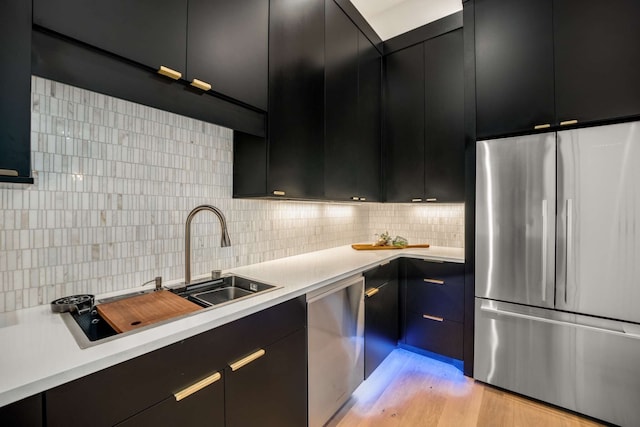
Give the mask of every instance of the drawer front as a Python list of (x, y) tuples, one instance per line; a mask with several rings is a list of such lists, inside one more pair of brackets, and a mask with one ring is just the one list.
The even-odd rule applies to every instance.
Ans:
[(390, 281), (398, 279), (398, 259), (390, 262), (382, 264), (367, 271), (363, 274), (365, 278), (365, 289), (377, 288)]
[(408, 259), (406, 263), (407, 267), (407, 278), (409, 279), (413, 278), (422, 280), (425, 279), (430, 279), (443, 281), (447, 284), (459, 283), (464, 284), (464, 264), (460, 263), (455, 263), (439, 262), (417, 259)]
[[(450, 321), (462, 322), (464, 313), (464, 283), (455, 280), (427, 279), (411, 278), (407, 280), (406, 299), (406, 303), (407, 311), (422, 314), (426, 313), (440, 317)], [(439, 281), (445, 282), (441, 285)]]
[(462, 359), (463, 355), (463, 325), (462, 323), (445, 320), (440, 321), (426, 318), (421, 314), (407, 312), (406, 317), (405, 344), (457, 359)]

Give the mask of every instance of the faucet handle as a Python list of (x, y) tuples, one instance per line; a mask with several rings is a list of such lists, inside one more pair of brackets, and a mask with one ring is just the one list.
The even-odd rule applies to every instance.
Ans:
[(158, 291), (162, 289), (162, 278), (161, 276), (157, 276), (152, 280), (146, 282), (141, 285), (144, 286), (151, 283), (155, 283), (155, 291)]

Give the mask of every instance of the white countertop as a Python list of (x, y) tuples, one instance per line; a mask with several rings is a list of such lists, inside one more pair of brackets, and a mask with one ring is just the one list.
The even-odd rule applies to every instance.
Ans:
[(127, 360), (195, 335), (304, 294), (336, 281), (369, 269), (383, 262), (402, 257), (422, 258), (460, 263), (464, 262), (464, 250), (459, 248), (434, 247), (422, 249), (355, 251), (349, 245), (237, 268), (225, 271), (259, 281), (280, 286), (282, 288), (227, 305), (198, 312), (192, 315), (165, 323), (85, 349), (79, 347), (59, 314), (52, 313), (48, 304), (15, 312), (0, 314), (0, 407)]

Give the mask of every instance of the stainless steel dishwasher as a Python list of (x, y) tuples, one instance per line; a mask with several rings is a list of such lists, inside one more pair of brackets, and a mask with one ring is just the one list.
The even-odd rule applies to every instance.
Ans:
[(307, 294), (308, 340), (308, 395), (309, 427), (322, 427), (348, 399), (364, 378), (364, 277), (357, 275), (340, 281), (314, 292)]

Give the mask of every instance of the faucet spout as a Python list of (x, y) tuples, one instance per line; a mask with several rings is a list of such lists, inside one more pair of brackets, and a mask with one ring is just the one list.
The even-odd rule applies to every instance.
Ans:
[(199, 212), (206, 210), (213, 212), (219, 219), (221, 227), (221, 240), (220, 247), (226, 247), (231, 246), (231, 243), (227, 227), (226, 220), (222, 212), (217, 207), (210, 205), (200, 205), (193, 209), (187, 216), (185, 227), (185, 284), (188, 285), (191, 281), (191, 223), (195, 215)]

